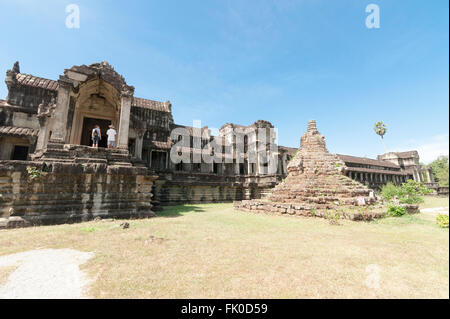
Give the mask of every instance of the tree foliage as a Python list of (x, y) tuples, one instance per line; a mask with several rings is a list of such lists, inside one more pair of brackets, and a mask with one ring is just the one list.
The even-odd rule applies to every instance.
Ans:
[(400, 203), (411, 204), (417, 204), (423, 202), (423, 195), (431, 193), (432, 191), (424, 186), (422, 183), (413, 180), (409, 180), (406, 182), (399, 186), (397, 186), (391, 183), (388, 183), (382, 187), (382, 191), (381, 194), (384, 200), (389, 201), (393, 201), (396, 196)]
[(381, 137), (383, 140), (385, 133), (386, 135), (387, 130), (387, 126), (381, 121), (377, 122), (376, 121), (374, 128), (375, 133)]
[(440, 186), (449, 186), (449, 157), (447, 156), (440, 156), (434, 161), (428, 165), (432, 170), (436, 182), (438, 182)]
[(445, 228), (449, 228), (449, 216), (447, 215), (442, 214), (438, 214), (436, 218), (436, 222), (440, 227)]

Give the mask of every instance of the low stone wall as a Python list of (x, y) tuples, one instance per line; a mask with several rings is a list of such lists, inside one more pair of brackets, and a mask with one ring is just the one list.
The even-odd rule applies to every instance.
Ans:
[[(236, 210), (247, 211), (251, 211), (257, 213), (262, 213), (282, 215), (290, 215), (311, 217), (332, 218), (336, 215), (325, 208), (320, 209), (311, 209), (310, 207), (299, 204), (294, 204), (280, 203), (268, 201), (248, 200), (243, 200), (245, 201), (234, 202), (234, 207)], [(357, 221), (355, 220), (371, 220), (375, 218), (380, 218), (384, 216), (384, 213), (378, 212), (369, 209), (362, 211), (349, 210), (338, 215), (341, 218)]]
[(158, 205), (177, 205), (189, 203), (194, 204), (200, 203), (231, 202), (246, 199), (259, 199), (270, 192), (280, 178), (272, 176), (260, 176), (256, 182), (249, 182), (250, 178), (243, 176), (236, 177), (234, 176), (223, 176), (211, 174), (197, 174), (181, 173), (175, 174), (162, 174), (155, 183), (153, 188), (154, 198), (154, 203)]
[(438, 191), (437, 189), (437, 194), (440, 196), (449, 196), (449, 187), (447, 186), (439, 186)]
[[(249, 211), (257, 213), (262, 213), (282, 215), (290, 215), (310, 217), (330, 218), (330, 219), (335, 217), (336, 213), (333, 209), (328, 209), (327, 206), (318, 206), (318, 209), (312, 209), (310, 206), (298, 204), (277, 203), (269, 201), (249, 200), (245, 200), (241, 201), (237, 201), (233, 203), (235, 210)], [(376, 206), (372, 205), (357, 208), (357, 206), (353, 207), (348, 206), (340, 212), (338, 214), (339, 218), (347, 219), (355, 221), (365, 221), (385, 217), (386, 213), (384, 210), (378, 211)], [(419, 206), (412, 204), (401, 204), (400, 206), (405, 207), (408, 214), (412, 214), (419, 213)]]
[(57, 163), (45, 164), (41, 162), (17, 161), (0, 161), (0, 228), (21, 227), (25, 226), (68, 223), (86, 221), (97, 217), (106, 218), (136, 218), (153, 216), (151, 201), (151, 189), (156, 176), (147, 176), (147, 169), (138, 167), (101, 164)]

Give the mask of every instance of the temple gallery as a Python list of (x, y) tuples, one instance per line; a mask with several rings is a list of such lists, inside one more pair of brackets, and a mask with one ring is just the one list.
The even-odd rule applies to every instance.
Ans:
[[(6, 73), (5, 83), (9, 91), (6, 100), (0, 100), (0, 184), (2, 196), (0, 200), (0, 216), (10, 225), (79, 221), (105, 216), (120, 217), (149, 216), (162, 205), (261, 199), (288, 176), (288, 168), (299, 148), (276, 145), (276, 131), (270, 121), (255, 119), (254, 123), (246, 125), (226, 123), (214, 134), (207, 126), (199, 127), (176, 124), (172, 115), (172, 104), (168, 101), (157, 101), (135, 96), (133, 86), (107, 62), (76, 66), (64, 70), (58, 79), (48, 79), (21, 72), (18, 61)], [(412, 179), (436, 188), (431, 170), (419, 164), (419, 152), (413, 150), (406, 152), (392, 152), (380, 155), (375, 159), (339, 154), (334, 154), (345, 168), (342, 173), (347, 177), (374, 190), (389, 182), (397, 184)], [(116, 148), (106, 148), (107, 138), (105, 134), (111, 125), (117, 129)], [(101, 134), (97, 150), (92, 147), (92, 131), (97, 125)], [(205, 161), (205, 148), (210, 158)], [(300, 137), (303, 124), (298, 127)], [(213, 144), (211, 149), (205, 146)]]

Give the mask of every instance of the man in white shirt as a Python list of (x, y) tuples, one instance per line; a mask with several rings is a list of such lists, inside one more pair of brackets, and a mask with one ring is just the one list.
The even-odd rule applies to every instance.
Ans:
[(117, 133), (113, 125), (109, 125), (109, 128), (106, 133), (108, 138), (107, 139), (107, 147), (110, 148), (115, 148), (116, 146), (116, 137)]

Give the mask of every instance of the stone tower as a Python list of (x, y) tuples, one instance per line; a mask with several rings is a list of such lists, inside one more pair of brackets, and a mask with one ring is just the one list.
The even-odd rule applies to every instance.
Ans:
[(315, 120), (310, 120), (306, 131), (301, 138), (300, 148), (288, 165), (288, 175), (284, 181), (276, 186), (268, 197), (264, 200), (244, 201), (240, 204), (235, 204), (237, 208), (260, 210), (302, 215), (321, 214), (326, 210), (336, 210), (345, 206), (350, 206), (373, 203), (375, 200), (370, 195), (371, 190), (364, 185), (345, 176), (346, 167), (344, 162), (335, 154), (330, 154), (327, 149), (324, 136), (318, 132)]

